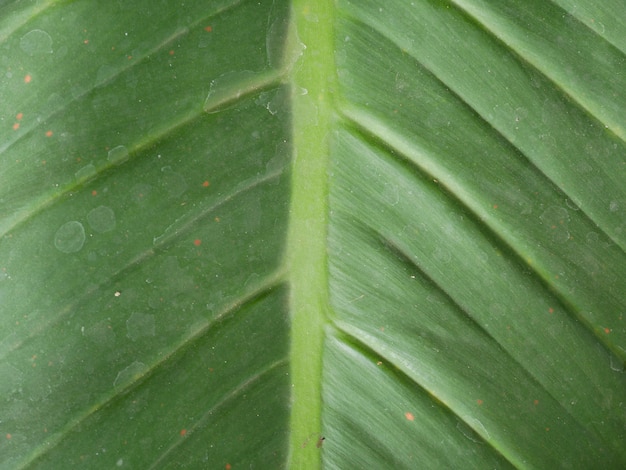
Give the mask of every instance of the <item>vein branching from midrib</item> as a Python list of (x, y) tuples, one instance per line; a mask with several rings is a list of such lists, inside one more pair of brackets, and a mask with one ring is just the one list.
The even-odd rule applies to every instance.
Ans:
[(291, 336), (291, 366), (292, 402), (290, 450), (288, 469), (312, 469), (321, 467), (320, 453), (316, 446), (307, 444), (314, 436), (316, 440), (321, 433), (321, 403), (322, 357), (325, 319), (329, 304), (326, 244), (328, 212), (328, 187), (327, 176), (332, 118), (331, 90), (335, 79), (333, 24), (333, 2), (329, 0), (295, 0), (292, 7), (289, 39), (286, 50), (286, 58), (294, 57), (293, 51), (302, 50), (302, 54), (289, 73), (292, 88), (293, 118), (293, 161), (292, 192), (287, 262), (289, 266), (291, 283), (290, 304), (292, 325)]

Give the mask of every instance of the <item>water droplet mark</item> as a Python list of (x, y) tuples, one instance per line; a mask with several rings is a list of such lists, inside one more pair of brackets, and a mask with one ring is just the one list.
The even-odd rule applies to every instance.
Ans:
[(626, 362), (622, 361), (612, 354), (610, 354), (610, 367), (612, 371), (623, 373), (626, 371)]
[(385, 184), (382, 192), (382, 196), (386, 202), (393, 206), (397, 205), (400, 199), (400, 196), (398, 186), (394, 184)]
[[(296, 28), (290, 27), (286, 21), (282, 18), (278, 18), (274, 20), (270, 20), (266, 35), (266, 51), (269, 67), (277, 69), (281, 68), (288, 73), (297, 62), (304, 52), (306, 45), (300, 41)], [(289, 53), (285, 55), (284, 46), (285, 42), (295, 45), (291, 48)]]
[(482, 422), (475, 418), (471, 418), (467, 421), (477, 433), (481, 436), (486, 439), (490, 439), (491, 438), (490, 434), (482, 423)]
[(129, 153), (126, 147), (122, 145), (112, 148), (108, 153), (107, 160), (113, 164), (119, 165), (125, 162), (129, 158)]
[(139, 205), (142, 205), (151, 200), (154, 192), (152, 186), (145, 184), (137, 184), (133, 186), (130, 192), (131, 198), (132, 201)]
[(266, 50), (268, 65), (273, 68), (280, 68), (282, 64), (284, 44), (286, 34), (288, 31), (289, 26), (285, 18), (278, 18), (273, 20), (269, 18), (268, 27), (266, 34)]
[(578, 211), (579, 209), (578, 205), (568, 198), (566, 198), (565, 201), (566, 206), (570, 209), (574, 211)]
[(147, 366), (143, 363), (138, 361), (135, 361), (127, 367), (122, 370), (118, 373), (114, 382), (114, 387), (120, 387), (128, 384), (139, 379), (143, 373), (147, 370)]
[(238, 72), (229, 72), (211, 81), (209, 92), (205, 101), (204, 108), (205, 112), (209, 113), (213, 113), (225, 110), (234, 106), (241, 96), (245, 95), (255, 88), (255, 84), (260, 81), (260, 74), (247, 70)]
[(162, 176), (160, 181), (163, 188), (167, 190), (167, 191), (171, 197), (179, 197), (187, 190), (188, 186), (186, 181), (184, 177), (180, 174), (172, 170), (171, 166), (166, 166), (161, 168)]
[(89, 326), (85, 327), (84, 331), (81, 331), (85, 337), (95, 344), (105, 348), (114, 347), (116, 340), (116, 335), (111, 326), (110, 322), (106, 319)]
[(154, 315), (135, 312), (133, 312), (126, 322), (127, 332), (127, 337), (134, 341), (143, 337), (155, 336), (155, 322)]
[(34, 29), (24, 35), (20, 40), (20, 47), (24, 52), (30, 56), (50, 54), (53, 53), (51, 36), (45, 31), (38, 29)]
[(68, 254), (80, 251), (85, 241), (85, 231), (83, 225), (77, 221), (69, 221), (62, 225), (55, 234), (54, 241), (55, 247), (60, 251)]
[(277, 87), (280, 81), (280, 77), (276, 71), (253, 72), (245, 69), (244, 71), (232, 72), (227, 73), (211, 81), (209, 92), (206, 99), (203, 107), (204, 111), (210, 114), (230, 109), (238, 105), (245, 97), (253, 95), (264, 90)]
[(110, 80), (115, 76), (117, 72), (117, 68), (105, 64), (100, 67), (97, 72), (96, 76), (96, 80), (94, 84), (95, 87), (99, 87), (106, 83)]
[(260, 105), (265, 107), (271, 115), (275, 115), (278, 111), (275, 105), (272, 101), (273, 95), (275, 92), (274, 93), (270, 92), (265, 92), (261, 93), (257, 99), (255, 100), (255, 104)]
[(541, 214), (539, 218), (541, 222), (548, 231), (553, 241), (560, 243), (567, 242), (570, 238), (570, 234), (568, 230), (568, 225), (570, 218), (567, 210), (561, 207), (553, 206), (547, 209)]
[(75, 176), (76, 180), (80, 181), (84, 181), (89, 179), (92, 177), (97, 174), (96, 168), (93, 164), (89, 164), (79, 169), (75, 174)]
[(112, 209), (106, 206), (100, 206), (88, 212), (87, 220), (92, 229), (97, 232), (101, 233), (113, 230), (116, 225), (115, 213)]
[(458, 420), (456, 426), (457, 430), (461, 432), (465, 437), (471, 441), (480, 444), (484, 443), (479, 434), (467, 424)]
[(437, 247), (433, 253), (433, 255), (434, 259), (439, 263), (446, 264), (450, 263), (452, 260), (452, 255), (450, 251), (443, 247)]

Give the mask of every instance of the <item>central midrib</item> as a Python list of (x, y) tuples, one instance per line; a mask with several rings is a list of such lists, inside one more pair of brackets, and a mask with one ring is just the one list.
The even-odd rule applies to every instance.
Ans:
[(290, 377), (292, 388), (292, 400), (290, 430), (290, 447), (288, 468), (312, 469), (321, 467), (321, 453), (316, 444), (321, 435), (321, 402), (322, 358), (324, 327), (329, 306), (326, 238), (328, 215), (328, 170), (332, 113), (331, 92), (335, 78), (333, 24), (333, 2), (329, 0), (295, 0), (292, 6), (289, 38), (285, 56), (291, 57), (301, 49), (302, 54), (291, 69), (289, 79), (292, 91), (293, 144), (292, 183), (288, 249), (291, 325)]

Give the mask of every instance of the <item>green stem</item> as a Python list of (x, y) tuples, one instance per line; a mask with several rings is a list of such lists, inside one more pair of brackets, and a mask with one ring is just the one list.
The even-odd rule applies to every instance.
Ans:
[(302, 54), (290, 71), (293, 102), (293, 142), (294, 148), (288, 257), (291, 283), (290, 305), (292, 318), (291, 362), (292, 400), (291, 433), (289, 469), (313, 469), (321, 467), (321, 449), (315, 445), (322, 433), (321, 405), (322, 356), (326, 315), (329, 307), (327, 256), (328, 186), (328, 168), (331, 133), (330, 127), (332, 116), (331, 95), (335, 74), (333, 55), (333, 4), (331, 0), (296, 0), (291, 13), (291, 40), (287, 50), (288, 58), (301, 49)]

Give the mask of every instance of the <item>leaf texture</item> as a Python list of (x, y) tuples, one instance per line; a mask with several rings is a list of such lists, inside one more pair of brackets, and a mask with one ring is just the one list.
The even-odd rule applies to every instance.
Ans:
[(624, 320), (626, 281), (626, 132), (624, 128), (626, 25), (618, 2), (456, 0), (262, 1), (118, 2), (9, 1), (0, 5), (0, 124), (0, 468), (616, 468), (625, 467), (626, 326)]

